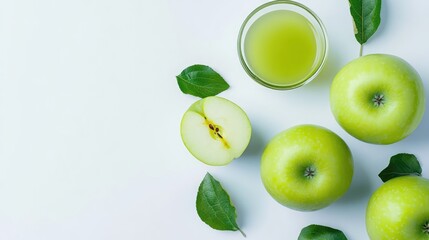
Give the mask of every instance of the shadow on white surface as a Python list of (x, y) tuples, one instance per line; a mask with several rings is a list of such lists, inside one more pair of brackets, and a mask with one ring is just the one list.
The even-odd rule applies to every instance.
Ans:
[(249, 145), (241, 157), (235, 160), (226, 168), (222, 172), (222, 181), (227, 188), (231, 198), (236, 206), (237, 212), (237, 222), (244, 232), (249, 236), (251, 236), (250, 231), (258, 225), (261, 216), (265, 215), (267, 196), (263, 197), (260, 196), (266, 193), (260, 178), (260, 161), (261, 155), (266, 144), (263, 138), (263, 134), (254, 125), (252, 132), (252, 136)]
[(423, 142), (427, 142), (429, 139), (428, 137), (429, 133), (429, 91), (428, 86), (425, 86), (425, 99), (426, 103), (425, 108), (425, 112), (422, 120), (420, 124), (414, 132), (408, 137), (410, 142), (411, 141), (416, 142), (420, 144)]
[(371, 184), (369, 175), (363, 165), (365, 161), (359, 158), (359, 156), (354, 155), (354, 174), (353, 179), (351, 185), (349, 189), (346, 193), (338, 202), (338, 204), (345, 205), (350, 205), (352, 206), (361, 201), (370, 197), (372, 193), (371, 190)]
[(253, 157), (258, 158), (255, 160), (259, 160), (261, 156), (266, 144), (263, 137), (262, 138), (263, 134), (259, 132), (259, 131), (254, 125), (252, 129), (252, 134), (250, 142), (247, 148), (244, 153), (243, 152), (242, 158), (246, 158)]
[[(389, 18), (393, 16), (390, 14), (389, 13), (389, 6), (388, 2), (384, 2), (382, 3), (381, 12), (381, 21), (379, 26), (377, 30), (373, 36), (369, 39), (367, 43), (369, 43), (372, 41), (378, 41), (379, 37), (381, 39), (382, 37), (386, 35), (385, 31), (390, 31), (390, 27), (395, 27), (389, 23), (393, 23), (392, 19)], [(369, 54), (371, 53), (365, 53), (365, 50), (363, 51), (363, 55)], [(364, 48), (365, 49), (365, 45)]]
[(329, 46), (328, 55), (325, 64), (322, 69), (318, 76), (314, 79), (306, 86), (304, 87), (313, 88), (329, 88), (330, 85), (334, 77), (341, 67), (342, 67), (340, 62), (341, 61), (336, 57), (340, 55), (336, 53), (335, 47)]

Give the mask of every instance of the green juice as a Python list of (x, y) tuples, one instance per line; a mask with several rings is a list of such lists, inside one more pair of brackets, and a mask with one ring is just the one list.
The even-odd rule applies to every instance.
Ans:
[(250, 27), (244, 39), (244, 53), (249, 67), (256, 76), (269, 84), (279, 86), (291, 86), (296, 85), (306, 80), (315, 70), (317, 54), (317, 42), (315, 29), (308, 19), (300, 14), (289, 10), (278, 10), (267, 13), (256, 20)]

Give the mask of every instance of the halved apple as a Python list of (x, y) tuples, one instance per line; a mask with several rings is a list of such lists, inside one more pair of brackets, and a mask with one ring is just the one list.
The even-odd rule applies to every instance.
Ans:
[(185, 112), (181, 122), (181, 136), (184, 144), (191, 154), (200, 161), (209, 165), (218, 166), (229, 164), (233, 159), (240, 157), (250, 142), (251, 134), (251, 124), (245, 112), (238, 106), (234, 103), (226, 99), (215, 96), (207, 97), (196, 102)]

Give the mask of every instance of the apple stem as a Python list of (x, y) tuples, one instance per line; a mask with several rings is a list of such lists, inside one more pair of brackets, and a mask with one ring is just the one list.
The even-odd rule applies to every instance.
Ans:
[(427, 221), (423, 226), (423, 231), (424, 233), (429, 235), (429, 221)]
[(363, 44), (360, 45), (360, 49), (359, 56), (361, 57), (363, 53)]

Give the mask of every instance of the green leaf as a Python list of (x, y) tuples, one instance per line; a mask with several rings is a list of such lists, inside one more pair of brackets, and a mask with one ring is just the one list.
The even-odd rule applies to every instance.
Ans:
[(202, 221), (203, 221), (207, 224), (214, 229), (220, 230), (224, 230), (239, 231), (245, 236), (239, 227), (236, 222), (236, 210), (232, 203), (228, 194), (222, 187), (221, 184), (208, 173), (207, 173), (200, 185), (197, 196), (196, 205), (197, 212)]
[(211, 68), (207, 66), (203, 65), (194, 65), (185, 69), (176, 77), (179, 87), (183, 93), (203, 98), (210, 96), (214, 96), (224, 91), (229, 88), (229, 84), (216, 72)]
[(302, 229), (300, 235), (299, 234), (298, 240), (347, 240), (347, 238), (342, 231), (328, 227), (319, 225), (314, 225), (314, 224), (306, 227)]
[(382, 0), (349, 0), (350, 6), (350, 12), (353, 18), (355, 34), (356, 39), (361, 45), (367, 42), (368, 39), (375, 33), (379, 26), (381, 20), (380, 15)]
[(389, 165), (385, 169), (380, 172), (379, 176), (383, 182), (385, 182), (393, 178), (397, 177), (410, 175), (421, 176), (422, 172), (422, 169), (419, 162), (415, 156), (416, 155), (404, 153), (400, 153), (391, 157)]

